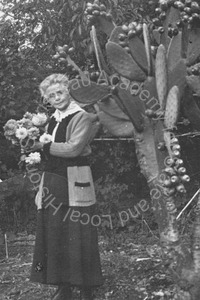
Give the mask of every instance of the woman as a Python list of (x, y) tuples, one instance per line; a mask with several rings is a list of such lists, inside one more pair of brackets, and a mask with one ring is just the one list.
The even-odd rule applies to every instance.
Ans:
[(96, 118), (82, 109), (72, 100), (68, 90), (68, 79), (65, 75), (59, 74), (54, 74), (47, 77), (40, 85), (40, 90), (43, 97), (56, 109), (48, 125), (48, 133), (52, 135), (52, 142), (45, 144), (37, 142), (34, 147), (34, 151), (39, 149), (43, 150), (44, 154), (47, 158), (47, 162), (36, 198), (36, 202), (38, 206), (38, 214), (35, 249), (33, 260), (31, 275), (31, 281), (49, 284), (58, 285), (58, 289), (52, 299), (55, 300), (68, 300), (72, 299), (72, 293), (71, 288), (75, 286), (79, 287), (81, 291), (81, 299), (90, 300), (94, 299), (92, 293), (92, 288), (102, 285), (102, 278), (98, 248), (97, 229), (98, 217), (95, 211), (96, 207), (96, 203), (92, 177), (88, 161), (88, 155), (92, 152), (89, 143), (93, 138), (97, 128)]

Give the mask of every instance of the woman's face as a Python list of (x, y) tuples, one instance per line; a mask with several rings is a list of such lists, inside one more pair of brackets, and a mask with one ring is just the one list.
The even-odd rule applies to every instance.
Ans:
[(59, 110), (61, 111), (65, 111), (68, 107), (71, 101), (71, 96), (70, 98), (69, 92), (66, 86), (62, 85), (64, 84), (56, 83), (58, 84), (54, 84), (48, 87), (46, 91), (45, 98), (47, 98), (47, 100), (54, 108)]

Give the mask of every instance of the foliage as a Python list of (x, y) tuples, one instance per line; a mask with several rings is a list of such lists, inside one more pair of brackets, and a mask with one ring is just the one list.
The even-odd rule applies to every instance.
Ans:
[[(84, 13), (86, 1), (67, 1), (59, 0), (51, 1), (25, 0), (17, 1), (3, 0), (0, 8), (2, 12), (0, 19), (0, 139), (1, 143), (0, 150), (0, 179), (6, 180), (15, 176), (21, 173), (18, 168), (18, 164), (20, 154), (20, 150), (6, 141), (3, 135), (3, 126), (9, 118), (20, 119), (26, 111), (33, 112), (41, 101), (38, 89), (38, 85), (44, 77), (54, 72), (62, 72), (66, 71), (65, 65), (55, 62), (52, 58), (56, 51), (56, 46), (67, 44), (74, 47), (76, 51), (72, 57), (80, 67), (86, 69), (93, 64), (93, 57), (85, 14)], [(120, 22), (121, 19), (128, 6), (127, 11), (138, 5), (138, 3), (133, 1), (119, 1), (109, 0), (109, 6), (116, 16), (116, 22)], [(6, 196), (2, 202), (3, 208), (2, 213), (15, 210), (15, 203), (24, 197), (19, 190), (14, 191), (14, 186), (11, 194)], [(76, 75), (71, 69), (67, 69), (70, 78)], [(33, 200), (31, 193), (26, 204)], [(13, 217), (9, 217), (11, 221), (6, 223), (13, 223)], [(102, 42), (106, 39), (102, 35)], [(17, 217), (19, 222), (19, 213)]]

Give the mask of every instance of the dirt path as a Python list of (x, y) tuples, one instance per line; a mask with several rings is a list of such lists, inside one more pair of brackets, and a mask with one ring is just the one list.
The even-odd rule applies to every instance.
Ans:
[[(151, 237), (143, 236), (138, 239), (127, 233), (122, 233), (110, 238), (105, 238), (101, 237), (99, 243), (103, 273), (105, 281), (103, 286), (96, 292), (96, 300), (147, 300), (151, 299), (156, 300), (164, 300), (173, 299), (174, 287), (170, 279), (170, 276), (166, 274), (166, 269), (162, 264), (160, 257), (160, 249), (156, 242), (155, 237)], [(37, 284), (29, 282), (29, 277), (34, 245), (34, 236), (20, 235), (8, 243), (8, 259), (5, 258), (5, 244), (0, 246), (0, 300), (50, 300), (51, 296), (55, 292), (55, 287)], [(75, 288), (74, 293), (74, 300), (79, 300), (79, 292)]]

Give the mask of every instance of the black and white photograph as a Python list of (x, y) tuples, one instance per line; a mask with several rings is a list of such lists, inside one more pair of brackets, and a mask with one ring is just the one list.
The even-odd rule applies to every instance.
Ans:
[(200, 0), (0, 0), (0, 300), (200, 300)]

